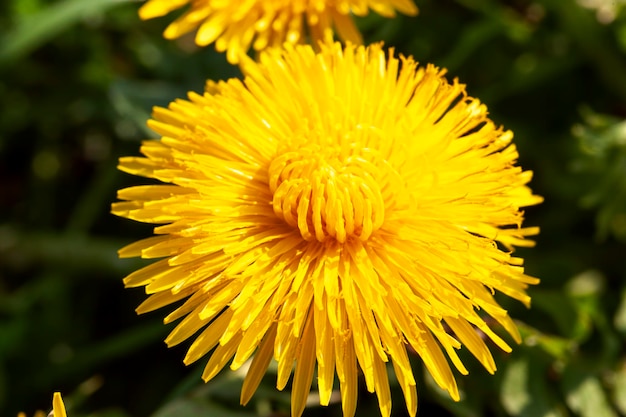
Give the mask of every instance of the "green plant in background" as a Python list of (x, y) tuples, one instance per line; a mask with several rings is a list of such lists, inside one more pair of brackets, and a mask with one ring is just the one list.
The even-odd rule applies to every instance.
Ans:
[(573, 135), (580, 140), (581, 155), (575, 162), (575, 169), (590, 181), (589, 191), (581, 200), (582, 207), (596, 209), (596, 227), (598, 239), (604, 240), (610, 235), (626, 243), (626, 121), (606, 115), (595, 114), (586, 107), (582, 113), (584, 123), (576, 124), (572, 130)]
[[(106, 210), (116, 191), (132, 182), (114, 171), (117, 157), (136, 153), (138, 142), (151, 134), (144, 126), (152, 105), (165, 105), (188, 91), (202, 90), (205, 80), (238, 77), (240, 72), (212, 49), (197, 49), (191, 36), (170, 43), (160, 37), (165, 21), (138, 21), (138, 4), (132, 2), (13, 0), (0, 4), (0, 187), (0, 416), (48, 407), (51, 391), (67, 392), (70, 415), (126, 416), (245, 415), (279, 415), (289, 410), (289, 395), (274, 390), (277, 369), (271, 366), (247, 409), (237, 405), (244, 372), (224, 373), (206, 385), (199, 382), (202, 368), (185, 368), (180, 364), (181, 350), (169, 351), (159, 343), (167, 333), (158, 315), (138, 318), (131, 311), (144, 295), (123, 292), (118, 278), (143, 266), (142, 262), (116, 260), (115, 250), (130, 241), (150, 233), (150, 229), (113, 219)], [(412, 363), (420, 393), (418, 415), (491, 416), (616, 416), (626, 414), (624, 345), (626, 317), (624, 247), (621, 223), (622, 210), (619, 127), (624, 121), (626, 96), (626, 16), (621, 2), (592, 3), (569, 0), (426, 0), (419, 2), (420, 16), (384, 19), (374, 14), (355, 20), (367, 44), (382, 39), (401, 53), (442, 66), (468, 84), (470, 95), (479, 97), (489, 106), (491, 119), (514, 130), (522, 164), (536, 172), (532, 188), (547, 199), (540, 207), (528, 209), (528, 223), (543, 227), (536, 250), (520, 250), (529, 274), (542, 277), (541, 285), (530, 289), (534, 307), (529, 311), (500, 297), (496, 299), (516, 319), (525, 343), (508, 355), (491, 346), (498, 372), (491, 377), (461, 349), (460, 355), (471, 376), (457, 379), (462, 401), (456, 403), (443, 393), (417, 360)], [(374, 397), (360, 393), (358, 416), (380, 415)], [(305, 415), (341, 415), (340, 405), (331, 394), (330, 408), (306, 407)], [(399, 382), (390, 379), (391, 398), (399, 400), (402, 394)], [(402, 407), (395, 407), (392, 415), (403, 415)]]

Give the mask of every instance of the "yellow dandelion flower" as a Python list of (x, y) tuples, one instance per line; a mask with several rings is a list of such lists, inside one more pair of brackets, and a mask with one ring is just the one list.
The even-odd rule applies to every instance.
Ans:
[(285, 41), (294, 44), (303, 42), (308, 36), (313, 44), (332, 37), (334, 29), (343, 40), (361, 44), (361, 36), (350, 15), (366, 16), (370, 9), (385, 17), (394, 17), (397, 11), (409, 15), (417, 15), (417, 8), (412, 0), (256, 0), (234, 1), (212, 0), (149, 0), (139, 9), (139, 15), (144, 20), (162, 16), (186, 6), (188, 10), (165, 29), (164, 36), (169, 39), (174, 39), (197, 29), (195, 40), (199, 46), (205, 46), (215, 42), (216, 49), (221, 52), (227, 51), (228, 61), (234, 64), (238, 63), (241, 54), (246, 53), (252, 44), (254, 50), (259, 51), (269, 46), (281, 46)]
[(229, 363), (234, 371), (253, 357), (242, 387), (241, 402), (245, 405), (255, 391), (272, 358), (278, 362), (277, 389), (285, 388), (295, 364), (292, 388), (292, 416), (301, 416), (316, 368), (320, 403), (327, 406), (337, 373), (345, 417), (355, 414), (359, 368), (369, 391), (377, 393), (382, 416), (389, 417), (391, 406), (386, 364), (390, 363), (404, 392), (409, 413), (415, 416), (417, 405), (416, 383), (406, 349), (415, 350), (439, 386), (458, 401), (460, 393), (445, 355), (462, 374), (468, 373), (456, 353), (464, 345), (492, 374), (497, 368), (481, 333), (502, 349), (509, 352), (509, 345), (485, 323), (488, 314), (519, 343), (517, 327), (492, 296), (498, 291), (529, 305), (526, 287), (539, 281), (524, 274), (521, 259), (510, 254), (512, 246), (533, 246), (526, 236), (538, 233), (538, 228), (522, 228), (522, 208), (542, 201), (527, 186), (532, 174), (515, 165), (518, 155), (510, 132), (493, 125), (483, 104), (467, 95), (463, 84), (443, 78), (445, 71), (430, 65), (421, 68), (413, 59), (384, 54), (381, 44), (364, 47), (324, 44), (319, 54), (309, 46), (291, 46), (262, 53), (258, 63), (249, 61), (244, 64), (245, 79), (207, 84), (207, 91), (154, 110), (154, 119), (147, 124), (163, 138), (142, 144), (143, 157), (121, 157), (120, 170), (167, 183), (120, 189), (112, 213), (138, 221), (158, 224), (154, 236), (120, 249), (120, 257), (164, 258), (125, 277), (126, 287), (144, 287), (149, 297), (138, 309), (139, 314), (184, 300), (165, 319), (166, 324), (183, 318), (166, 339), (169, 347), (194, 338), (184, 361), (187, 365), (212, 352), (202, 376), (207, 382)]

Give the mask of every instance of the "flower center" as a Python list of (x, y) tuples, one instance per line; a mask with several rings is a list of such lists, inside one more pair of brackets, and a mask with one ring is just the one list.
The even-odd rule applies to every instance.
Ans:
[(273, 194), (273, 208), (276, 215), (290, 225), (299, 229), (303, 238), (308, 241), (316, 240), (322, 242), (330, 237), (343, 244), (350, 237), (356, 237), (365, 242), (383, 223), (385, 212), (385, 202), (382, 190), (384, 185), (381, 181), (381, 165), (370, 149), (345, 150), (323, 148), (316, 144), (309, 144), (294, 150), (289, 150), (276, 157), (272, 162), (269, 169), (270, 190)]

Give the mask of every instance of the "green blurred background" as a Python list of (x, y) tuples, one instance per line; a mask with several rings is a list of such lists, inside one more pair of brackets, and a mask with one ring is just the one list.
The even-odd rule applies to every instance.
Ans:
[[(275, 376), (270, 371), (248, 408), (237, 405), (242, 375), (227, 371), (206, 386), (199, 378), (203, 363), (187, 368), (182, 364), (185, 346), (167, 349), (162, 341), (170, 328), (162, 325), (163, 310), (137, 318), (133, 310), (144, 298), (142, 290), (123, 290), (122, 277), (142, 264), (136, 260), (117, 260), (116, 249), (150, 233), (152, 227), (113, 217), (108, 210), (118, 188), (143, 182), (115, 170), (117, 157), (137, 154), (140, 141), (152, 135), (144, 126), (153, 105), (164, 105), (191, 90), (201, 91), (207, 78), (218, 80), (240, 75), (214, 48), (196, 49), (190, 36), (175, 42), (163, 40), (160, 33), (173, 16), (142, 23), (136, 15), (140, 2), (116, 0), (3, 0), (0, 4), (0, 417), (49, 408), (52, 391), (63, 391), (70, 417), (288, 416), (289, 393), (274, 390)], [(457, 377), (464, 399), (456, 404), (435, 387), (416, 358), (420, 416), (612, 417), (626, 414), (626, 4), (624, 0), (417, 0), (421, 15), (387, 20), (373, 14), (357, 21), (368, 43), (380, 40), (402, 53), (445, 67), (489, 107), (493, 120), (514, 131), (522, 166), (535, 172), (532, 188), (547, 199), (543, 205), (527, 209), (527, 225), (543, 228), (536, 248), (518, 251), (526, 260), (527, 272), (542, 279), (541, 285), (530, 290), (534, 303), (531, 311), (501, 296), (500, 301), (518, 321), (526, 340), (507, 355), (492, 346), (499, 370), (493, 377), (463, 351), (471, 375)], [(356, 416), (379, 416), (375, 396), (362, 390)], [(341, 415), (339, 403), (326, 408), (310, 406), (304, 416)], [(394, 416), (406, 416), (401, 391), (393, 382)]]

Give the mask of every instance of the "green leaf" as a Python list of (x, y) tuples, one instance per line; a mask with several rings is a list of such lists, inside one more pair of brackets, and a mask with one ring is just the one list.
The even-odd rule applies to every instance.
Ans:
[(577, 45), (581, 52), (586, 55), (588, 62), (593, 65), (607, 86), (613, 86), (612, 93), (619, 94), (622, 98), (626, 98), (626, 72), (622, 71), (626, 64), (623, 54), (618, 53), (611, 48), (612, 40), (593, 14), (579, 6), (573, 1), (555, 0), (542, 0), (541, 2), (550, 13), (557, 17), (561, 26)]
[(492, 39), (502, 34), (502, 23), (491, 20), (482, 20), (467, 27), (464, 31), (458, 42), (452, 50), (443, 60), (441, 65), (449, 70), (453, 71), (459, 68), (469, 59), (471, 59), (473, 53), (480, 47)]
[(605, 286), (605, 278), (599, 271), (593, 270), (588, 270), (575, 276), (566, 284), (565, 289), (567, 293), (576, 298), (598, 297), (604, 290)]
[(626, 363), (623, 363), (619, 368), (616, 373), (614, 377), (614, 384), (612, 394), (612, 398), (614, 404), (621, 414), (626, 415)]
[(528, 359), (523, 358), (510, 363), (505, 370), (501, 391), (501, 401), (507, 412), (515, 416), (521, 415), (524, 409), (532, 403), (532, 398), (530, 392), (528, 391), (529, 369)]
[(200, 399), (182, 398), (168, 403), (151, 416), (154, 417), (189, 417), (208, 416), (231, 417), (249, 417), (255, 415), (253, 408), (247, 408), (248, 412), (242, 411), (235, 411), (212, 402)]
[(592, 328), (592, 324), (591, 319), (588, 314), (584, 314), (577, 309), (575, 304), (569, 296), (560, 290), (543, 290), (539, 289), (533, 291), (533, 307), (545, 311), (554, 321), (558, 328), (559, 334), (578, 342), (582, 342), (591, 334)]
[(571, 297), (576, 307), (578, 314), (587, 317), (591, 322), (592, 326), (598, 333), (600, 337), (595, 339), (601, 342), (602, 346), (602, 352), (594, 358), (598, 367), (606, 366), (610, 366), (620, 353), (621, 345), (621, 341), (618, 334), (614, 330), (610, 319), (604, 307), (601, 297), (605, 293), (606, 281), (605, 277), (601, 272), (594, 270), (587, 270), (573, 278), (565, 284), (565, 290)]
[(587, 107), (582, 107), (581, 112), (585, 124), (577, 124), (572, 129), (573, 135), (578, 139), (580, 147), (579, 155), (574, 162), (576, 171), (588, 178), (587, 192), (580, 198), (580, 203), (583, 208), (592, 208), (597, 210), (596, 217), (597, 232), (596, 237), (599, 241), (603, 241), (611, 234), (624, 242), (626, 238), (626, 121), (611, 116), (595, 113)]
[[(152, 106), (165, 105), (184, 93), (183, 89), (179, 88), (167, 83), (156, 81), (149, 82), (119, 79), (110, 84), (109, 94), (110, 102), (118, 114), (127, 122), (131, 124), (127, 130), (132, 130), (128, 136), (137, 136), (134, 130), (138, 130), (143, 135), (153, 138), (157, 137), (153, 131), (147, 127), (146, 121), (150, 118), (150, 110)], [(126, 136), (121, 132), (121, 136)]]
[(7, 62), (15, 60), (27, 54), (53, 37), (85, 17), (103, 12), (116, 5), (129, 2), (131, 0), (66, 0), (54, 4), (33, 15), (23, 19), (16, 27), (0, 38), (0, 66)]
[(564, 391), (566, 403), (571, 409), (582, 417), (617, 417), (617, 414), (610, 405), (605, 392), (599, 380), (595, 375), (588, 373), (581, 369), (571, 367), (564, 372), (562, 386)]
[(559, 409), (550, 397), (548, 393), (549, 389), (546, 380), (545, 375), (547, 371), (543, 366), (526, 355), (509, 362), (504, 372), (500, 395), (502, 404), (507, 412), (512, 416), (527, 417), (560, 417), (564, 415), (563, 410)]
[(614, 325), (617, 330), (622, 333), (626, 333), (626, 289), (623, 289), (621, 295), (621, 300), (618, 308), (613, 320)]
[(545, 334), (534, 328), (524, 323), (516, 322), (517, 326), (524, 342), (527, 346), (537, 346), (556, 359), (565, 360), (572, 354), (578, 345), (575, 341), (556, 336)]

